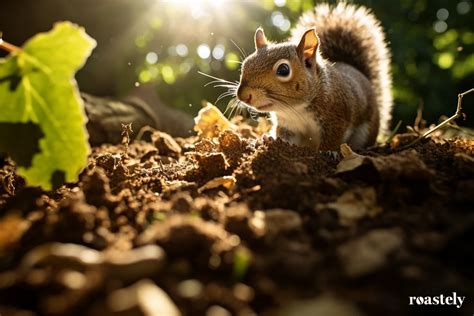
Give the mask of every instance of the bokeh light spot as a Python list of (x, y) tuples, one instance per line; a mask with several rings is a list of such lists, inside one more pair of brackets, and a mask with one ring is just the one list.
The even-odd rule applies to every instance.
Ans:
[(188, 47), (186, 45), (182, 44), (178, 44), (175, 49), (177, 54), (181, 57), (184, 57), (188, 55)]
[(215, 46), (212, 52), (212, 55), (214, 59), (218, 60), (222, 60), (224, 58), (225, 54), (225, 47), (221, 44), (219, 44)]
[(447, 69), (451, 67), (453, 65), (454, 61), (454, 57), (451, 53), (447, 52), (443, 53), (441, 53), (438, 58), (438, 63), (439, 67), (443, 69)]
[(206, 59), (209, 58), (210, 54), (211, 54), (210, 47), (206, 44), (202, 44), (198, 46), (197, 51), (198, 56), (202, 59)]
[(278, 7), (284, 7), (286, 3), (286, 0), (274, 0), (274, 4)]
[(458, 3), (456, 7), (458, 13), (462, 15), (464, 15), (468, 13), (471, 9), (472, 4), (466, 1), (462, 1)]
[(281, 26), (285, 19), (282, 13), (278, 11), (276, 11), (272, 13), (271, 17), (272, 23), (274, 26), (279, 27)]
[(442, 21), (437, 21), (433, 24), (433, 28), (437, 33), (441, 33), (446, 31), (448, 26), (446, 22)]
[(436, 14), (437, 19), (443, 21), (447, 20), (447, 19), (449, 16), (449, 11), (447, 9), (443, 8), (442, 8), (438, 10)]
[(168, 84), (172, 84), (175, 82), (176, 78), (173, 70), (171, 66), (166, 65), (161, 69), (161, 73), (164, 81)]
[(154, 52), (149, 52), (146, 56), (146, 62), (149, 64), (155, 64), (158, 60), (158, 55)]
[(239, 57), (236, 53), (232, 52), (231, 52), (227, 54), (225, 58), (225, 64), (228, 69), (233, 70), (237, 69), (239, 66), (239, 61), (240, 63)]

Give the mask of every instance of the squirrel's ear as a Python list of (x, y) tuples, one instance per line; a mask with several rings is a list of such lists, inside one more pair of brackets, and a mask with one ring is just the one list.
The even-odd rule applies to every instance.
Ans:
[(319, 44), (319, 40), (315, 30), (313, 27), (313, 29), (307, 30), (303, 35), (297, 48), (298, 55), (305, 60), (311, 59), (315, 56)]
[(255, 48), (258, 49), (259, 49), (266, 46), (268, 43), (268, 42), (264, 33), (264, 32), (263, 28), (260, 27), (256, 30), (255, 35)]

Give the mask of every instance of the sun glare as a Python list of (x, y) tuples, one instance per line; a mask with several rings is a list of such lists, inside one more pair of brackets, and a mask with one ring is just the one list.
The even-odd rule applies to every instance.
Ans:
[(225, 9), (227, 3), (231, 2), (231, 0), (166, 0), (165, 3), (168, 3), (176, 7), (184, 8), (188, 8), (191, 12), (192, 17), (196, 19), (208, 16), (210, 12), (208, 11), (216, 11), (218, 12)]

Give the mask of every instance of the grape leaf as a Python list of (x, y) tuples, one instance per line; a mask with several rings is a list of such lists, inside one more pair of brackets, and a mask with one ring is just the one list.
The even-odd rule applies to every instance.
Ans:
[(38, 34), (25, 43), (21, 51), (11, 54), (6, 58), (0, 60), (0, 142), (0, 152), (7, 152), (18, 164), (18, 173), (26, 179), (28, 185), (40, 186), (46, 189), (50, 189), (64, 181), (75, 181), (78, 174), (86, 164), (90, 149), (88, 143), (88, 136), (85, 126), (86, 118), (74, 75), (83, 65), (97, 43), (85, 33), (84, 29), (68, 22), (62, 22), (56, 24), (50, 32)]

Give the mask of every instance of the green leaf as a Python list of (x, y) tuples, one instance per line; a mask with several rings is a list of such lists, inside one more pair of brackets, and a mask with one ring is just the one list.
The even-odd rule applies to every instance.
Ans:
[[(85, 127), (86, 119), (83, 106), (74, 76), (77, 70), (82, 67), (96, 44), (94, 40), (87, 35), (83, 29), (68, 22), (60, 22), (49, 32), (36, 35), (26, 43), (20, 52), (12, 54), (5, 59), (0, 59), (0, 137), (0, 152), (7, 152), (18, 163), (18, 173), (25, 177), (28, 184), (49, 189), (63, 181), (75, 181), (79, 172), (84, 168), (90, 149), (88, 143), (88, 135)], [(17, 142), (12, 144), (11, 140), (16, 138)], [(4, 139), (9, 137), (10, 141)]]

